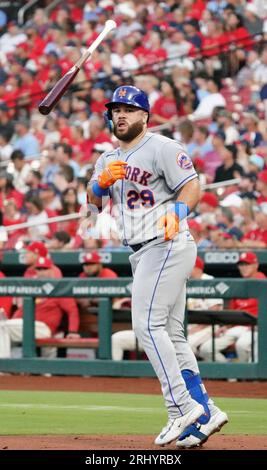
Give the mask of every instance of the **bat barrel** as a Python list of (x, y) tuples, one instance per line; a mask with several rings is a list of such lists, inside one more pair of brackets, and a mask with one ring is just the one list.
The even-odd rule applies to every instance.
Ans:
[(64, 75), (55, 85), (46, 97), (41, 102), (38, 107), (40, 113), (44, 115), (48, 115), (53, 108), (57, 103), (65, 92), (66, 90), (73, 81), (79, 71), (79, 68), (74, 67)]
[(40, 113), (43, 115), (48, 115), (52, 109), (52, 108), (44, 99), (40, 104), (38, 108)]

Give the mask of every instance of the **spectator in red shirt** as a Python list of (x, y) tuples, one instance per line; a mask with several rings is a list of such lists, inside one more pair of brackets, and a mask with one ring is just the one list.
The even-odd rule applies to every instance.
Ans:
[(180, 109), (181, 104), (180, 101), (180, 96), (178, 91), (172, 82), (168, 80), (163, 80), (161, 83), (161, 90), (162, 94), (156, 101), (151, 111), (151, 120), (153, 124), (162, 124), (168, 122), (177, 122), (178, 116)]
[(257, 176), (257, 189), (259, 193), (259, 195), (257, 199), (257, 204), (259, 204), (267, 202), (267, 170), (262, 170), (264, 171), (259, 172)]
[[(35, 312), (35, 335), (36, 339), (47, 338), (58, 333), (63, 316), (66, 313), (68, 317), (68, 338), (75, 338), (78, 336), (79, 320), (79, 315), (76, 303), (73, 298), (37, 298)], [(11, 342), (21, 342), (23, 333), (23, 309), (19, 308), (14, 314), (12, 318), (8, 320), (0, 322), (0, 358), (8, 358), (11, 354)], [(36, 264), (37, 275), (38, 279), (48, 279), (55, 277), (53, 271), (53, 265), (51, 259), (47, 257), (40, 257)]]
[(167, 58), (167, 52), (162, 46), (162, 40), (159, 32), (155, 31), (150, 31), (147, 35), (147, 40), (144, 45), (137, 49), (138, 57), (143, 73), (148, 73), (153, 70), (153, 66), (159, 62), (163, 63)]
[(71, 129), (71, 133), (73, 154), (75, 155), (75, 160), (79, 165), (80, 163), (81, 162), (85, 162), (88, 156), (87, 144), (87, 140), (84, 137), (84, 130), (82, 126), (80, 125), (73, 125)]
[[(258, 259), (256, 254), (250, 251), (246, 251), (248, 252), (243, 252), (240, 256), (238, 264), (238, 268), (242, 278), (249, 279), (251, 278), (256, 279), (263, 279), (266, 277), (264, 273), (258, 271), (259, 265)], [(257, 299), (250, 299), (232, 299), (229, 304), (229, 308), (237, 310), (243, 310), (249, 313), (254, 316), (258, 316), (258, 303)]]
[(194, 18), (198, 20), (200, 19), (202, 14), (206, 7), (206, 5), (204, 1), (202, 0), (187, 0), (186, 2), (182, 2), (185, 4), (183, 6), (187, 17)]
[(42, 95), (42, 91), (41, 87), (39, 83), (36, 79), (35, 72), (25, 67), (20, 75), (22, 81), (20, 89), (19, 103), (24, 105), (29, 110), (35, 110), (40, 101)]
[(244, 248), (267, 248), (267, 202), (263, 202), (265, 203), (260, 204), (254, 208), (255, 216), (255, 220), (257, 224), (257, 228), (249, 231), (245, 234), (240, 243), (240, 246)]
[[(228, 43), (226, 46), (226, 50), (228, 50), (230, 45), (232, 44), (241, 50), (245, 47), (245, 49), (250, 50), (254, 40), (250, 38), (250, 34), (246, 28), (242, 25), (242, 19), (237, 13), (233, 11), (234, 12), (230, 13), (226, 20), (226, 31), (225, 36)], [(245, 57), (240, 55), (235, 57)]]
[(219, 21), (215, 20), (209, 20), (206, 24), (207, 31), (206, 32), (203, 39), (202, 47), (204, 51), (203, 50), (203, 55), (206, 57), (214, 56), (220, 54), (222, 50), (223, 38), (223, 27), (221, 23)]
[(14, 200), (19, 210), (21, 208), (23, 204), (24, 195), (16, 189), (15, 188), (13, 184), (12, 175), (8, 173), (5, 169), (0, 169), (0, 210), (3, 210), (4, 206), (4, 201), (12, 199), (13, 200)]
[[(57, 52), (54, 50), (47, 50), (42, 56), (42, 58), (41, 63), (38, 64), (38, 68), (36, 77), (36, 81), (41, 85), (43, 90), (48, 89), (49, 89), (50, 81), (53, 77), (53, 74), (55, 74), (57, 70), (61, 72), (61, 68), (58, 65), (59, 61), (59, 57)], [(53, 71), (52, 73), (50, 72)]]
[[(234, 326), (232, 327), (222, 327), (218, 333), (218, 337), (215, 338), (215, 359), (219, 362), (228, 362), (222, 351), (224, 350), (229, 346), (234, 343), (238, 359), (242, 362), (249, 362), (251, 359), (251, 326)], [(259, 266), (258, 258), (254, 252), (247, 251), (242, 253), (239, 258), (238, 267), (241, 277), (245, 279), (265, 279), (266, 277), (263, 273), (258, 270)], [(229, 309), (236, 310), (242, 310), (256, 317), (258, 316), (258, 300), (254, 298), (255, 299), (232, 299), (229, 304)], [(208, 340), (200, 346), (200, 357), (205, 360), (211, 361), (212, 357), (212, 341)], [(255, 337), (255, 356), (257, 356), (257, 340)]]
[(46, 44), (46, 41), (43, 40), (39, 33), (37, 28), (34, 26), (28, 26), (26, 29), (27, 38), (27, 42), (30, 54), (29, 53), (29, 58), (33, 59), (34, 60), (38, 60), (38, 59), (42, 54)]
[(104, 129), (104, 123), (103, 118), (98, 115), (99, 114), (95, 114), (91, 116), (90, 121), (90, 125), (89, 130), (90, 136), (88, 140), (87, 138), (87, 152), (86, 159), (82, 163), (86, 163), (87, 164), (89, 160), (91, 162), (92, 153), (93, 149), (96, 145), (96, 144), (107, 143), (111, 143), (111, 139), (110, 137)]
[[(11, 314), (12, 306), (12, 297), (5, 297), (1, 296), (0, 299), (0, 321), (1, 323), (1, 319), (8, 318), (10, 318)], [(4, 278), (6, 277), (4, 273), (1, 270), (0, 272), (0, 278)]]
[(105, 94), (105, 90), (102, 88), (97, 84), (92, 87), (91, 94), (91, 101), (90, 106), (91, 114), (98, 114), (102, 116), (106, 109), (105, 107), (106, 99)]
[[(35, 241), (26, 246), (25, 263), (28, 267), (24, 273), (24, 277), (29, 278), (38, 278), (38, 270), (37, 272), (36, 267), (39, 257), (48, 257), (48, 251), (44, 243), (40, 241)], [(52, 277), (57, 278), (62, 278), (62, 272), (57, 266), (53, 264), (51, 259), (51, 266), (50, 271), (52, 271), (53, 275)]]
[(83, 268), (83, 272), (78, 276), (81, 278), (88, 278), (92, 277), (105, 278), (117, 278), (118, 276), (114, 271), (108, 268), (103, 268), (103, 267), (99, 253), (95, 251), (93, 251), (93, 252), (85, 254), (82, 263)]

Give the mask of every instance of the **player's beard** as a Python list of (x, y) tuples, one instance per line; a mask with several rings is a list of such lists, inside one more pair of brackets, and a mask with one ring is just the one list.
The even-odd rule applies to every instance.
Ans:
[(116, 124), (114, 127), (114, 135), (120, 140), (126, 142), (130, 142), (135, 139), (138, 135), (142, 133), (144, 128), (143, 120), (139, 120), (139, 121), (129, 126), (127, 131), (126, 132), (124, 128), (121, 132)]

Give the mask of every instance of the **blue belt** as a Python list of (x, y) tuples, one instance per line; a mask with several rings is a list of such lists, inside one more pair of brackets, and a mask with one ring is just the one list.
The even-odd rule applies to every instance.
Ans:
[(157, 237), (155, 237), (153, 238), (138, 244), (130, 245), (128, 246), (135, 252), (136, 252), (140, 249), (145, 245), (157, 239)]

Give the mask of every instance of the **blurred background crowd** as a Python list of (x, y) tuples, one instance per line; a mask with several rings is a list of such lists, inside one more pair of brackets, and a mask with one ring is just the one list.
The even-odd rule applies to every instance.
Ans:
[[(48, 224), (48, 218), (76, 213), (86, 201), (86, 185), (92, 174), (96, 160), (102, 152), (116, 147), (116, 141), (105, 125), (103, 111), (114, 89), (121, 84), (134, 84), (147, 92), (151, 104), (150, 129), (184, 142), (199, 174), (203, 189), (201, 200), (188, 224), (200, 248), (263, 248), (267, 246), (267, 6), (266, 0), (210, 0), (167, 0), (163, 2), (152, 0), (119, 1), (103, 0), (97, 1), (69, 0), (64, 2), (36, 1), (30, 9), (20, 10), (28, 2), (0, 2), (0, 225), (6, 228), (25, 222), (39, 222), (36, 226), (8, 231), (0, 230), (1, 249), (17, 249), (34, 240), (45, 241), (48, 248), (57, 250), (114, 248), (121, 247), (115, 223), (108, 211), (102, 214), (86, 240), (78, 233), (78, 219)], [(119, 26), (98, 49), (79, 74), (71, 88), (48, 117), (38, 113), (38, 104), (60, 77), (73, 65), (102, 29), (106, 19), (114, 18)], [(107, 236), (107, 224), (111, 227), (111, 237)]]

